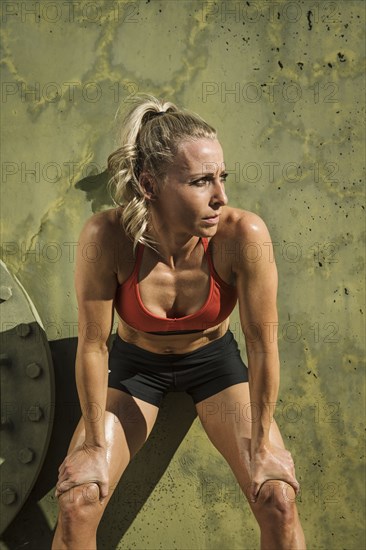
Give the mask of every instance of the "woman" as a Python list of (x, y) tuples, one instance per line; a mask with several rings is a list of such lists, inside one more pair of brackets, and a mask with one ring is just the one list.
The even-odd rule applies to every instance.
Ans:
[[(120, 148), (108, 158), (117, 207), (97, 214), (87, 220), (80, 234), (75, 279), (79, 311), (79, 330), (76, 363), (76, 380), (83, 415), (72, 439), (67, 456), (60, 467), (56, 493), (59, 500), (60, 514), (53, 544), (54, 549), (96, 549), (96, 530), (106, 506), (125, 468), (147, 439), (154, 425), (162, 398), (170, 390), (186, 391), (191, 395), (203, 426), (211, 441), (226, 459), (248, 500), (261, 529), (261, 548), (288, 549), (306, 548), (295, 502), (299, 488), (291, 455), (285, 448), (273, 415), (279, 384), (279, 362), (276, 329), (277, 270), (268, 248), (271, 242), (265, 223), (254, 213), (227, 206), (223, 152), (214, 129), (197, 115), (145, 94), (140, 96), (123, 121)], [(229, 315), (238, 301), (248, 357), (248, 369), (241, 360), (237, 344), (229, 329)], [(109, 354), (107, 345), (113, 321), (114, 306), (119, 315), (118, 333)], [(239, 405), (240, 415), (227, 414), (224, 423), (220, 412)]]

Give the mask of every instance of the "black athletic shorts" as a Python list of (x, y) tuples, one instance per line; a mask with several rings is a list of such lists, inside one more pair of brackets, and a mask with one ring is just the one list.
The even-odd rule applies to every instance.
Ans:
[(109, 355), (109, 377), (108, 386), (124, 391), (153, 405), (160, 406), (162, 399), (168, 391), (185, 391), (191, 395), (195, 404), (232, 385), (248, 381), (248, 370), (241, 358), (239, 349), (232, 333), (229, 329), (224, 336), (192, 352), (180, 354), (158, 354), (143, 349), (135, 345), (126, 342), (116, 333)]

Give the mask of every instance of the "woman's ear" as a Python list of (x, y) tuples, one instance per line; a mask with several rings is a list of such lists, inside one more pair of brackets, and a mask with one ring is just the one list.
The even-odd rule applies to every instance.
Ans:
[(140, 175), (139, 181), (143, 191), (145, 199), (150, 200), (148, 201), (153, 201), (157, 199), (157, 186), (156, 182), (152, 176), (148, 173), (143, 171)]

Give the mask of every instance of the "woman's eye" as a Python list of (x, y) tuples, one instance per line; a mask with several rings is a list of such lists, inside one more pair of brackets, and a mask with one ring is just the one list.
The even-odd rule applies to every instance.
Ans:
[[(191, 181), (191, 185), (202, 187), (208, 184), (212, 181), (211, 178), (207, 177), (209, 178), (203, 178), (199, 180), (196, 180), (192, 182)], [(229, 174), (225, 173), (220, 176), (220, 180), (224, 182), (226, 182), (228, 175)]]
[(210, 180), (204, 179), (200, 179), (202, 180), (198, 180), (191, 182), (191, 185), (193, 185), (201, 187), (206, 185), (209, 181)]

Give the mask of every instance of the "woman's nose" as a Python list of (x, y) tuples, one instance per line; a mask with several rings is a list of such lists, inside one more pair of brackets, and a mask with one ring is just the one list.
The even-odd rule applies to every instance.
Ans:
[(225, 187), (223, 182), (220, 181), (215, 184), (213, 193), (212, 198), (212, 202), (215, 203), (220, 203), (221, 205), (225, 205), (228, 203), (228, 199), (226, 194), (225, 191)]

